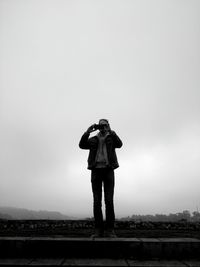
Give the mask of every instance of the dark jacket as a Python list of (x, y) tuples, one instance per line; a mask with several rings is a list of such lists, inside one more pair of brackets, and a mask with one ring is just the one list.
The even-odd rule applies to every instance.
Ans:
[[(114, 169), (118, 168), (119, 166), (115, 150), (115, 148), (119, 148), (122, 147), (122, 142), (115, 132), (114, 131), (110, 131), (112, 132), (107, 136), (105, 140), (106, 144), (108, 158), (109, 166), (107, 167), (110, 167)], [(96, 155), (98, 148), (98, 143), (99, 141), (97, 136), (92, 136), (94, 137), (89, 138), (89, 133), (85, 132), (81, 138), (80, 142), (79, 143), (79, 147), (82, 149), (89, 149), (88, 164), (88, 169), (91, 169), (95, 168), (95, 163)]]

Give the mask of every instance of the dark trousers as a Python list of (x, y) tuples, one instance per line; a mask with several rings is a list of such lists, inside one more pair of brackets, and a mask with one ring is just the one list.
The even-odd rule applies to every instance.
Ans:
[(105, 213), (106, 217), (106, 228), (113, 228), (115, 219), (114, 206), (113, 200), (114, 194), (114, 184), (115, 180), (114, 175), (114, 170), (110, 168), (97, 168), (92, 170), (91, 174), (91, 178), (93, 197), (93, 211), (95, 222), (95, 228), (98, 228), (103, 229), (104, 225), (103, 223), (102, 204), (102, 188), (104, 188)]

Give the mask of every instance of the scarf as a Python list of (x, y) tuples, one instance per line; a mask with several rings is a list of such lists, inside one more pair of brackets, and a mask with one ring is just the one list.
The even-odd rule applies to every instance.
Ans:
[(106, 137), (110, 134), (108, 133), (107, 133), (103, 136), (100, 132), (97, 136), (99, 141), (98, 148), (95, 161), (96, 163), (96, 168), (103, 168), (107, 167), (108, 163), (108, 161), (107, 150), (105, 141)]

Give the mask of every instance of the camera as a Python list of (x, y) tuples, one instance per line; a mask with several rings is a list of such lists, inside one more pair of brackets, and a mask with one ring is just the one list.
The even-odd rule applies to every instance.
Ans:
[(100, 130), (104, 128), (104, 125), (102, 124), (95, 124), (94, 127), (95, 130)]

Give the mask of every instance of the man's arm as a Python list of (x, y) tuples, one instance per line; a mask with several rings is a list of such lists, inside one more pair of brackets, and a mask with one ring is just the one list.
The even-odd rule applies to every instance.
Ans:
[(82, 149), (89, 149), (89, 147), (90, 149), (88, 140), (89, 138), (89, 134), (90, 133), (86, 132), (82, 135), (80, 142), (79, 143), (79, 147)]
[(114, 147), (117, 148), (121, 148), (123, 144), (121, 140), (115, 132), (111, 130), (110, 133), (113, 139), (114, 143)]
[(94, 124), (90, 126), (84, 134), (83, 134), (79, 143), (79, 147), (82, 149), (90, 149), (89, 136), (91, 132), (95, 131), (94, 128)]

